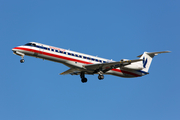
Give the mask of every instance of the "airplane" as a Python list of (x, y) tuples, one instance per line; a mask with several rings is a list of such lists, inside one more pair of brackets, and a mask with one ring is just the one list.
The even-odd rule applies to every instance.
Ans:
[(60, 73), (60, 75), (64, 75), (68, 74), (75, 75), (80, 75), (82, 84), (87, 82), (87, 77), (86, 79), (85, 74), (93, 75), (95, 74), (99, 74), (97, 79), (101, 80), (104, 79), (104, 75), (112, 75), (120, 77), (129, 78), (140, 77), (149, 74), (148, 71), (152, 61), (153, 57), (159, 54), (164, 53), (168, 53), (171, 51), (151, 52), (146, 52), (136, 57), (140, 57), (137, 59), (133, 60), (123, 59), (119, 61), (115, 61), (98, 57), (69, 50), (61, 48), (51, 46), (35, 42), (29, 42), (27, 44), (15, 47), (12, 50), (14, 54), (22, 57), (21, 61), (20, 59), (21, 64), (25, 62), (24, 57), (25, 55), (43, 59), (61, 63), (71, 68), (64, 72)]

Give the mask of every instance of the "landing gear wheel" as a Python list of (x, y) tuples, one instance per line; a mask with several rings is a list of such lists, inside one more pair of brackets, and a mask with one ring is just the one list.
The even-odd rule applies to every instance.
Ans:
[(23, 59), (21, 59), (20, 62), (23, 63), (26, 61)]
[(82, 83), (86, 83), (87, 82), (87, 78), (82, 78), (81, 81)]
[(80, 77), (81, 77), (81, 81), (82, 83), (86, 83), (87, 82), (87, 78), (85, 78), (85, 76), (84, 72), (81, 72)]
[(99, 75), (98, 78), (100, 80), (104, 79), (104, 75)]

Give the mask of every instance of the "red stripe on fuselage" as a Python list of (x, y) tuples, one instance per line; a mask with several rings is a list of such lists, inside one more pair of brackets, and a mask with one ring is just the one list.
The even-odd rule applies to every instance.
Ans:
[[(14, 49), (23, 50), (31, 52), (34, 52), (39, 54), (43, 54), (49, 56), (58, 58), (67, 60), (81, 63), (86, 64), (92, 64), (94, 63), (84, 61), (71, 58), (58, 55), (52, 54), (53, 53), (49, 53), (42, 51), (44, 52), (41, 51), (32, 49), (20, 47), (16, 47), (12, 49)], [(110, 69), (113, 71), (119, 72), (132, 75), (136, 77), (140, 77), (142, 75), (140, 75), (130, 72), (118, 69)]]
[(71, 58), (58, 55), (50, 53), (45, 52), (43, 51), (44, 52), (32, 49), (19, 47), (16, 47), (12, 49), (14, 49), (23, 50), (31, 52), (35, 52), (36, 53), (45, 55), (58, 58), (67, 60), (81, 63), (86, 64), (92, 64), (92, 63), (84, 61)]

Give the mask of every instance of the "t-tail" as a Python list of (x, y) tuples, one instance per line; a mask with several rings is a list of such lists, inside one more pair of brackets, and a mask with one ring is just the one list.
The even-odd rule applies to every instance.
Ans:
[(143, 68), (141, 71), (143, 71), (147, 73), (148, 73), (148, 71), (150, 67), (153, 57), (159, 54), (164, 53), (168, 53), (171, 51), (164, 51), (160, 52), (144, 52), (142, 55), (136, 56), (141, 58), (140, 59), (144, 60), (138, 63), (142, 64), (140, 65), (144, 67)]

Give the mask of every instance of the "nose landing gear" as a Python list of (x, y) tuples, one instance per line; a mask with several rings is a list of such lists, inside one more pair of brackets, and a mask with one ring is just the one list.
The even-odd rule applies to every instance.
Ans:
[(21, 58), (20, 62), (23, 63), (25, 62), (24, 57), (24, 55), (21, 56), (22, 60)]
[(26, 61), (23, 59), (21, 59), (20, 62), (23, 63)]

